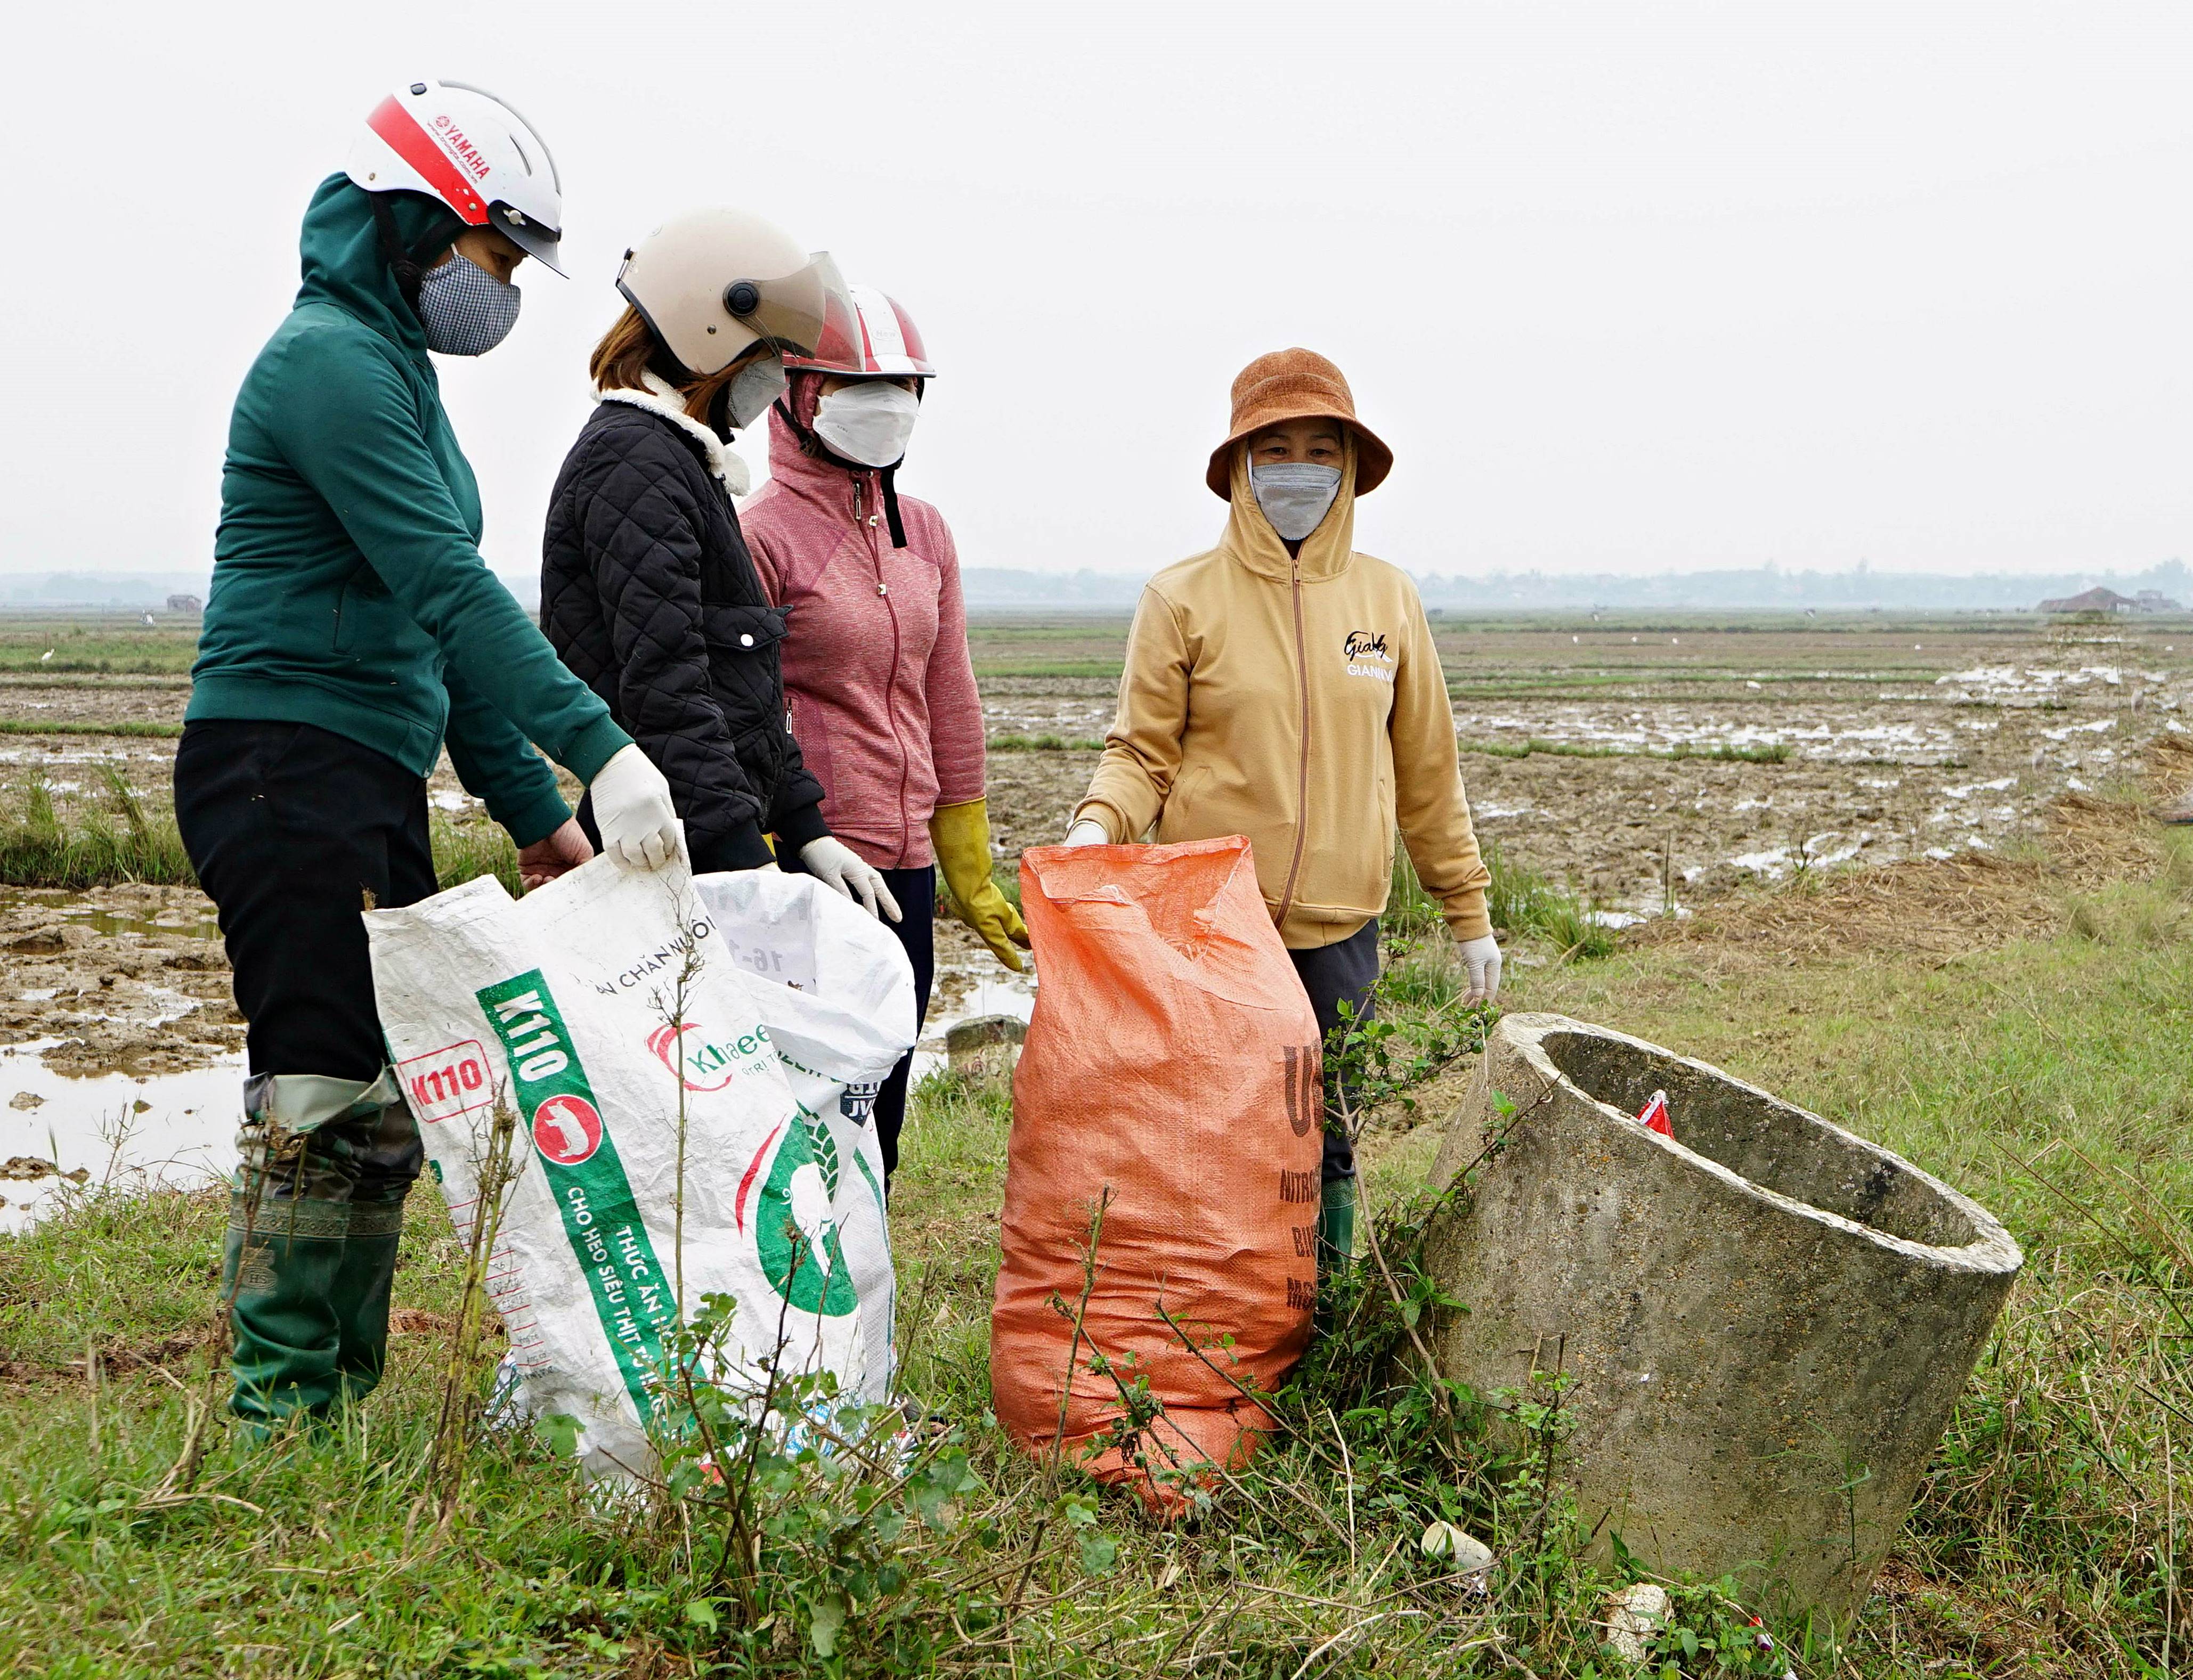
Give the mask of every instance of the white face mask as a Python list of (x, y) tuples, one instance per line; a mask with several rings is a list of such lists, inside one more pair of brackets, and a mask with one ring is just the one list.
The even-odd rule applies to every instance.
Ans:
[(776, 357), (764, 357), (748, 364), (732, 377), (726, 397), (728, 416), (733, 430), (742, 430), (757, 420), (787, 388), (787, 375), (781, 359)]
[(920, 408), (917, 394), (886, 380), (856, 382), (821, 398), (812, 429), (836, 454), (847, 460), (877, 468), (893, 466), (904, 455)]
[(1281, 463), (1261, 465), (1251, 464), (1250, 474), (1253, 493), (1268, 521), (1280, 537), (1291, 542), (1304, 540), (1318, 528), (1335, 500), (1340, 480), (1339, 468), (1311, 463)]

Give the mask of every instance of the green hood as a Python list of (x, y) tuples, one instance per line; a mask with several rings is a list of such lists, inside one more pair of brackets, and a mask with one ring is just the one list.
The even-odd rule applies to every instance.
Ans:
[[(371, 196), (341, 173), (329, 176), (318, 187), (305, 214), (300, 241), (302, 280), (295, 306), (327, 302), (336, 306), (426, 364), (427, 346), (423, 327), (415, 311), (404, 300), (382, 256)], [(453, 239), (465, 225), (440, 202), (409, 191), (385, 194), (406, 252), (444, 231)]]
[[(627, 740), (600, 699), (570, 673), (480, 557), (481, 511), (477, 483), (447, 420), (421, 320), (404, 299), (382, 256), (370, 196), (339, 174), (321, 183), (306, 214), (300, 242), (303, 283), (295, 305), (247, 374), (232, 416), (212, 590), (202, 629), (188, 720), (293, 722), (337, 733), (427, 776), (446, 740), (461, 780), (524, 845), (547, 834), (569, 816), (553, 773), (527, 743), (536, 743), (584, 783)], [(452, 212), (420, 193), (386, 194), (407, 252), (462, 227)]]

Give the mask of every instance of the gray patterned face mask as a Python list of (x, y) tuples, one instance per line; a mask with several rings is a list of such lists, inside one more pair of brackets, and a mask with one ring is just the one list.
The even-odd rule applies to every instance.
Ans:
[(418, 306), (430, 350), (445, 355), (475, 357), (493, 349), (507, 337), (518, 317), (524, 294), (515, 284), (498, 279), (460, 253), (453, 252), (449, 260), (424, 276), (420, 283)]

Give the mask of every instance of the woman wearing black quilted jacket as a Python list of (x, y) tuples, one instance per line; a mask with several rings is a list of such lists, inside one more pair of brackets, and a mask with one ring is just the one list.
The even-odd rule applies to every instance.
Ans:
[[(555, 483), (544, 535), (541, 626), (565, 665), (590, 686), (668, 780), (696, 873), (768, 866), (788, 848), (807, 872), (895, 922), (900, 913), (879, 873), (830, 835), (819, 810), (823, 790), (803, 763), (786, 705), (779, 656), (786, 614), (767, 603), (731, 500), (747, 489), (745, 465), (725, 448), (734, 429), (759, 416), (784, 385), (780, 357), (788, 347), (810, 352), (823, 330), (852, 309), (827, 256), (810, 257), (770, 225), (735, 211), (709, 209), (673, 220), (628, 254), (618, 283), (629, 306), (593, 353), (597, 403)], [(592, 808), (582, 801), (578, 820), (593, 838)]]

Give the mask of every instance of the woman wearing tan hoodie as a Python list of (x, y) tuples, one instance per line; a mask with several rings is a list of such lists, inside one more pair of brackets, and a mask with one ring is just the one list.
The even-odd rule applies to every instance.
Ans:
[[(1502, 961), (1485, 906), (1488, 876), (1473, 834), (1446, 685), (1420, 599), (1406, 573), (1353, 548), (1354, 500), (1383, 482), (1392, 453), (1356, 419), (1347, 380), (1327, 359), (1299, 347), (1259, 357), (1233, 383), (1230, 434), (1211, 455), (1205, 481), (1232, 508), (1217, 547), (1161, 571), (1147, 586), (1131, 633), (1117, 714), (1102, 758), (1067, 837), (1069, 843), (1129, 843), (1149, 833), (1165, 844), (1240, 833), (1251, 840), (1262, 891), (1326, 1033), (1333, 1031), (1344, 999), (1360, 1019), (1378, 972), (1377, 917), (1386, 906), (1397, 826), (1426, 890), (1440, 901), (1469, 968), (1470, 1003), (1490, 999), (1498, 989)], [(1352, 1250), (1354, 1198), (1353, 1153), (1343, 1130), (1327, 1128), (1320, 1237), (1321, 1273)]]

